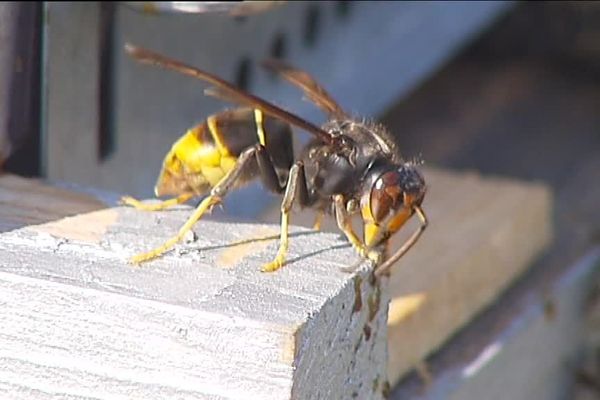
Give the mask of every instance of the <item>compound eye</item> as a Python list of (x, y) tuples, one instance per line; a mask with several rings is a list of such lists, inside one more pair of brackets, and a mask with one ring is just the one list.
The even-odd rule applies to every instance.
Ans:
[(376, 222), (381, 222), (388, 216), (391, 211), (396, 209), (402, 205), (402, 191), (400, 185), (400, 174), (396, 171), (390, 171), (381, 175), (376, 181), (371, 191), (370, 198), (370, 205), (371, 213)]

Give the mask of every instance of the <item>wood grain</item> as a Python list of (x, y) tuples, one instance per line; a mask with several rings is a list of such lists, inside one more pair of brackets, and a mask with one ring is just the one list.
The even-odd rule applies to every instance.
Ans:
[[(324, 230), (337, 233), (318, 233), (298, 227), (292, 228), (290, 265), (273, 275), (258, 274), (259, 266), (274, 254), (277, 240), (263, 240), (267, 233), (277, 231), (277, 225), (202, 222), (195, 226), (196, 236), (162, 258), (139, 270), (125, 265), (126, 256), (158, 244), (175, 231), (189, 214), (189, 207), (158, 213), (143, 213), (127, 208), (104, 209), (56, 220), (61, 211), (65, 216), (76, 210), (102, 208), (88, 197), (12, 177), (0, 179), (0, 194), (10, 208), (43, 210), (30, 221), (49, 223), (21, 228), (0, 235), (0, 270), (6, 308), (1, 318), (12, 321), (0, 335), (5, 350), (22, 349), (5, 357), (22, 373), (0, 377), (0, 381), (12, 390), (33, 390), (33, 381), (16, 379), (39, 370), (51, 377), (44, 381), (45, 390), (68, 375), (83, 378), (81, 389), (90, 390), (101, 382), (124, 392), (101, 392), (108, 396), (125, 395), (129, 386), (152, 399), (146, 378), (159, 372), (148, 372), (143, 343), (172, 341), (174, 332), (192, 332), (205, 342), (194, 351), (209, 351), (210, 355), (198, 356), (200, 370), (209, 358), (223, 367), (215, 376), (196, 371), (176, 382), (162, 385), (156, 396), (166, 395), (191, 379), (200, 389), (189, 398), (205, 398), (204, 388), (235, 382), (240, 392), (227, 392), (223, 398), (234, 398), (247, 389), (244, 382), (259, 382), (257, 392), (269, 398), (277, 393), (326, 395), (373, 395), (360, 390), (368, 380), (378, 396), (385, 387), (385, 342), (390, 348), (387, 374), (392, 384), (437, 348), (495, 298), (512, 281), (520, 275), (551, 240), (551, 195), (544, 186), (534, 183), (428, 169), (424, 172), (430, 189), (424, 206), (432, 222), (422, 239), (395, 267), (389, 284), (392, 298), (388, 314), (385, 289), (379, 297), (363, 271), (356, 276), (340, 273), (340, 268), (358, 260), (331, 220), (325, 220)], [(60, 335), (79, 341), (80, 334), (96, 345), (82, 346), (75, 357), (78, 363), (111, 369), (88, 371), (18, 359), (16, 354), (55, 354), (53, 348), (66, 348), (69, 341)], [(307, 211), (294, 214), (292, 224), (312, 225), (313, 213)], [(180, 372), (189, 368), (187, 356), (164, 359), (157, 354), (152, 359), (158, 363), (181, 361)], [(26, 327), (37, 327), (32, 334), (45, 337), (45, 343), (19, 336)], [(103, 322), (85, 315), (89, 301), (96, 312), (107, 313)], [(126, 375), (123, 387), (118, 370), (124, 365), (142, 375)], [(36, 303), (38, 296), (45, 303), (55, 302), (53, 295), (61, 301), (46, 310)], [(124, 352), (124, 359), (104, 360), (109, 351)], [(123, 347), (105, 348), (103, 340), (124, 341)], [(161, 316), (152, 329), (146, 326), (148, 314)], [(409, 234), (409, 228), (392, 240), (395, 247)], [(320, 387), (309, 384), (323, 377), (329, 383)], [(356, 386), (347, 385), (349, 373), (357, 377)], [(254, 251), (248, 251), (248, 239), (257, 239)], [(155, 327), (162, 324), (173, 328), (164, 334)], [(226, 351), (242, 352), (244, 362)], [(263, 219), (279, 218), (277, 210)], [(371, 322), (372, 304), (379, 304)], [(31, 220), (22, 217), (18, 223), (23, 226)], [(98, 377), (110, 374), (110, 384)], [(260, 360), (252, 361), (249, 347)], [(118, 307), (133, 311), (122, 314)], [(170, 323), (183, 318), (185, 323)], [(244, 372), (234, 373), (242, 365)]]
[[(192, 211), (187, 205), (154, 214), (123, 207), (103, 209), (0, 233), (0, 321), (0, 359), (4, 367), (0, 371), (0, 398), (153, 399), (175, 398), (190, 399), (382, 398), (386, 380), (387, 334), (386, 324), (389, 296), (385, 279), (378, 286), (370, 282), (368, 265), (352, 275), (341, 271), (349, 259), (356, 259), (352, 249), (335, 234), (319, 233), (300, 228), (291, 229), (289, 264), (274, 274), (261, 273), (259, 268), (276, 254), (277, 236), (248, 252), (247, 241), (263, 239), (266, 232), (277, 231), (276, 226), (208, 221), (197, 223), (194, 234), (162, 258), (137, 268), (126, 263), (126, 258), (160, 243), (175, 232)], [(27, 191), (36, 185), (22, 185)]]
[(69, 190), (63, 189), (46, 184), (40, 180), (23, 178), (15, 175), (5, 174), (0, 176), (0, 232), (6, 231), (29, 225), (33, 225), (60, 219), (67, 216), (74, 215), (104, 208), (106, 204), (93, 196)]

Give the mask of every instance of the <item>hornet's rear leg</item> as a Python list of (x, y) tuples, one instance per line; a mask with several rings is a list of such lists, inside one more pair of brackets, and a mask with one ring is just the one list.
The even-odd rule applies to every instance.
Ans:
[[(180, 229), (177, 234), (166, 241), (160, 246), (148, 252), (135, 255), (130, 260), (130, 262), (136, 264), (150, 260), (161, 255), (183, 239), (186, 234), (201, 217), (214, 206), (221, 203), (223, 199), (235, 185), (237, 181), (254, 160), (258, 161), (260, 174), (266, 186), (280, 193), (283, 189), (279, 183), (278, 176), (264, 146), (258, 144), (242, 152), (233, 168), (211, 189), (210, 193), (197, 207), (194, 212)], [(183, 195), (171, 200), (177, 201), (185, 196)]]
[(144, 203), (134, 198), (129, 196), (125, 196), (120, 199), (120, 204), (131, 206), (138, 210), (151, 211), (157, 211), (166, 209), (186, 202), (195, 196), (191, 193), (184, 193), (179, 196), (157, 203), (150, 204)]

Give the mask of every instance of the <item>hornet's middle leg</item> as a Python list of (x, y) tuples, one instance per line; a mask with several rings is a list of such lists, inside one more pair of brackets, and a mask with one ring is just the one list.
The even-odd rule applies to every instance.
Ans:
[(304, 170), (304, 165), (298, 161), (290, 169), (284, 196), (281, 206), (281, 220), (280, 245), (275, 259), (269, 263), (265, 264), (262, 268), (262, 272), (272, 272), (278, 270), (285, 262), (285, 258), (288, 248), (288, 239), (289, 215), (297, 196), (300, 204), (308, 204), (308, 191), (306, 185), (306, 180)]

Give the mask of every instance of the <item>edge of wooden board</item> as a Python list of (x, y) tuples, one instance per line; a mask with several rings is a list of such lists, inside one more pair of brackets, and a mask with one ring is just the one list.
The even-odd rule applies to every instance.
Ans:
[(393, 386), (407, 372), (416, 366), (493, 301), (516, 279), (524, 273), (553, 239), (552, 224), (552, 194), (546, 185), (496, 177), (487, 177), (474, 173), (452, 173), (428, 169), (425, 176), (431, 184), (430, 201), (423, 205), (428, 210), (431, 223), (420, 242), (395, 266), (390, 282), (392, 294), (389, 316), (389, 378)]

